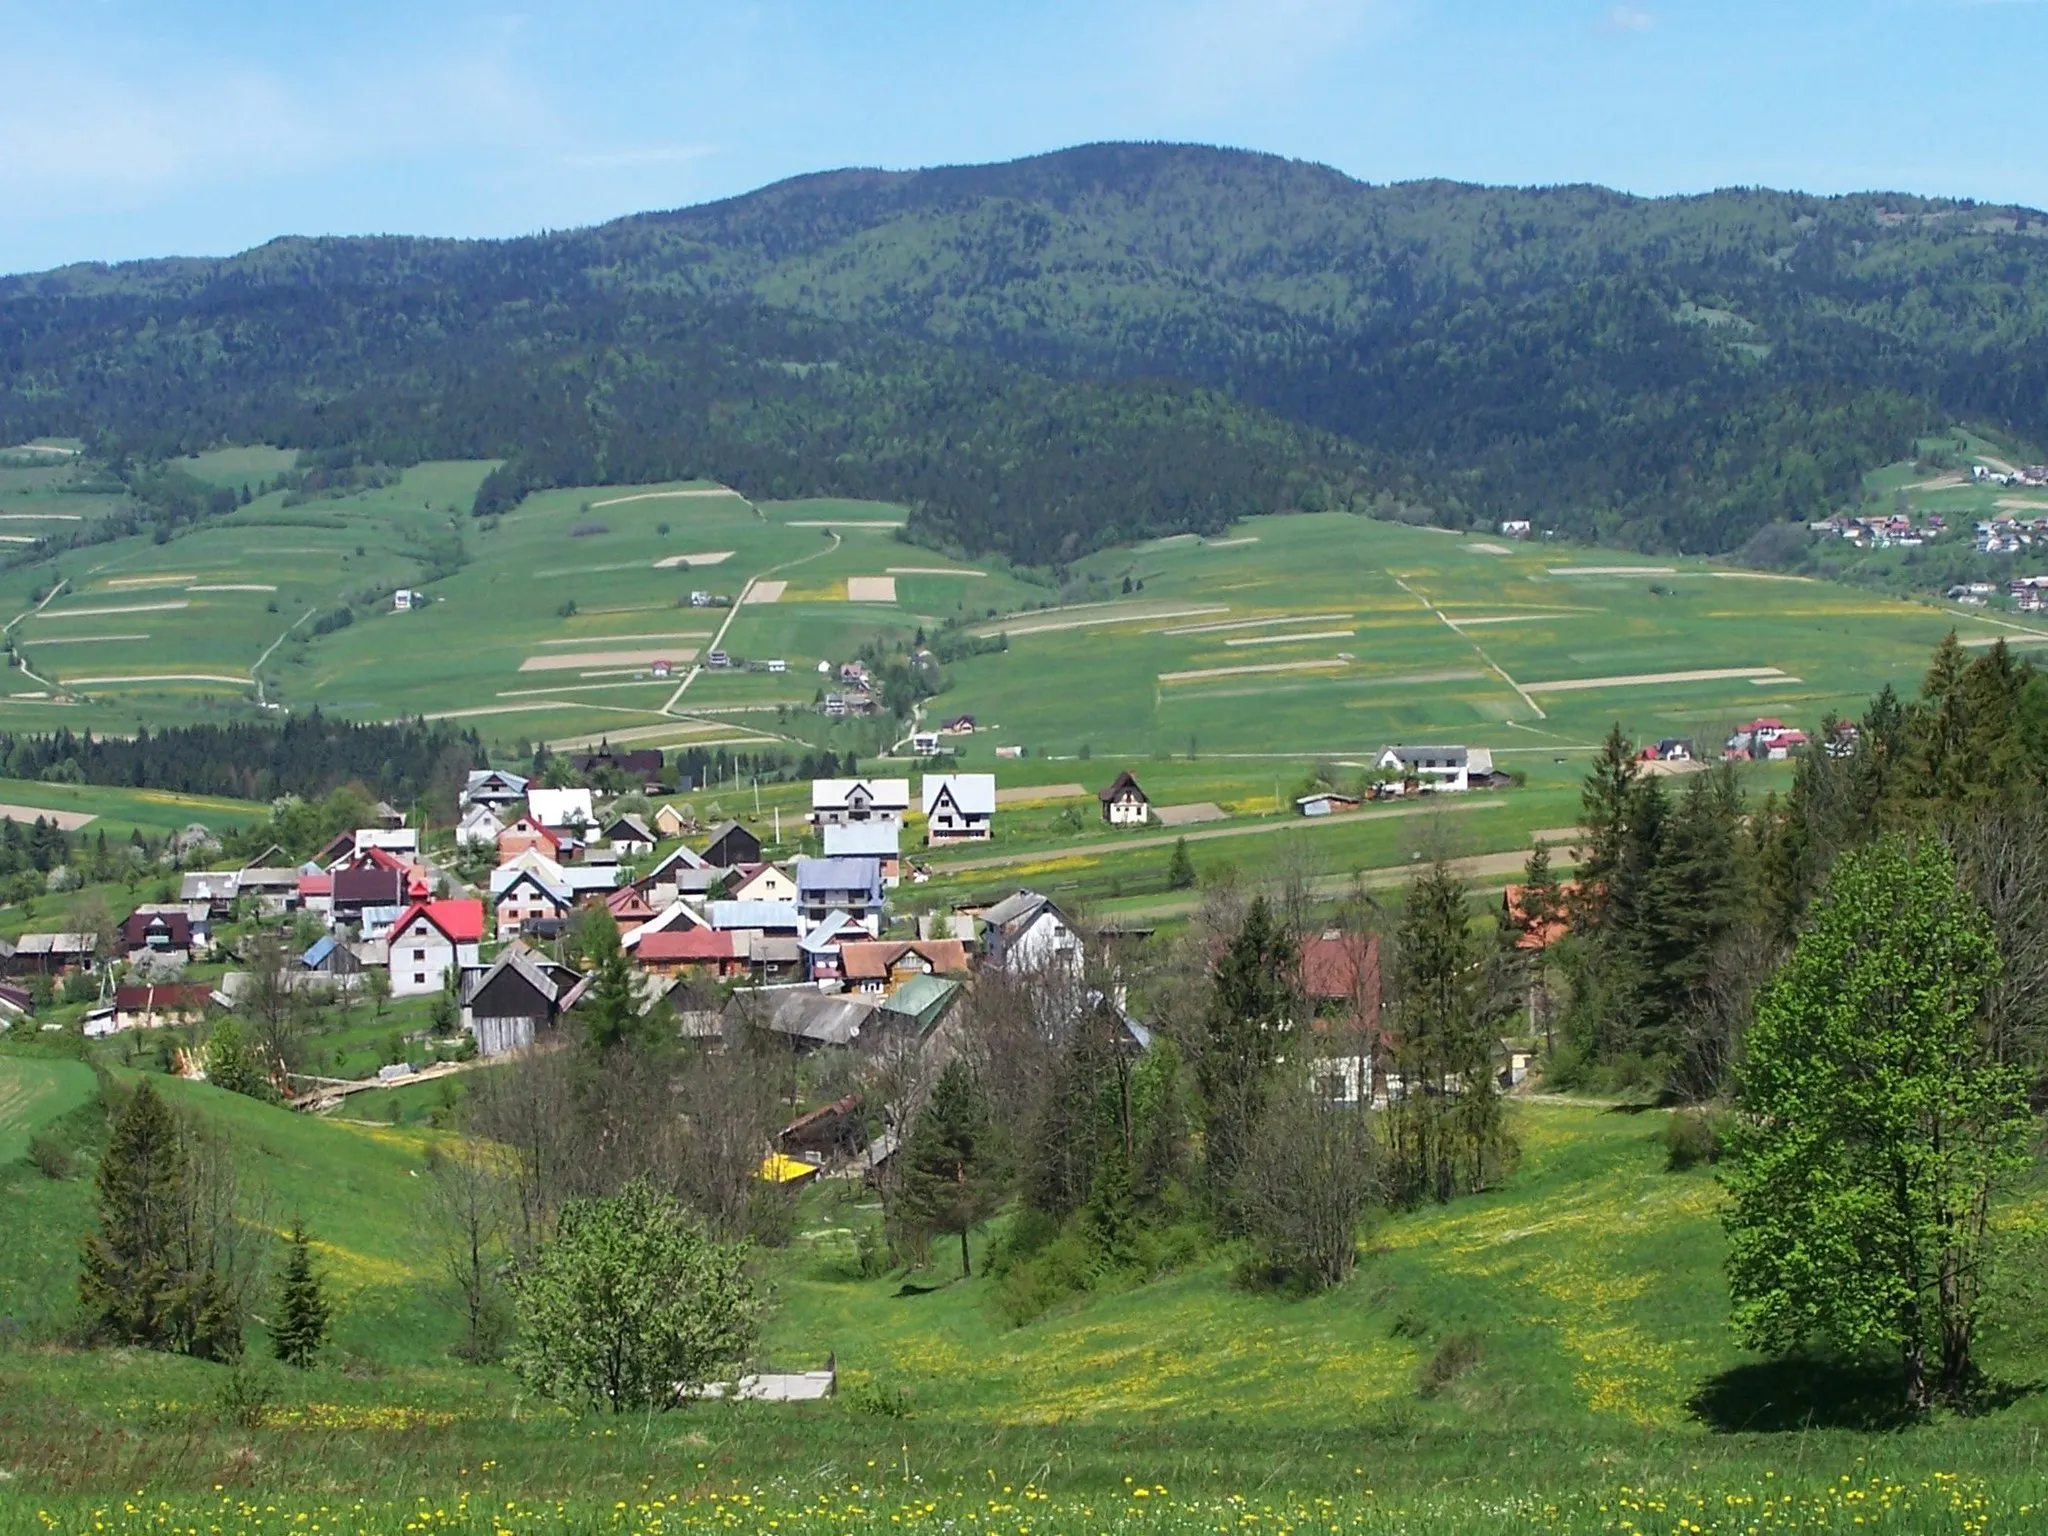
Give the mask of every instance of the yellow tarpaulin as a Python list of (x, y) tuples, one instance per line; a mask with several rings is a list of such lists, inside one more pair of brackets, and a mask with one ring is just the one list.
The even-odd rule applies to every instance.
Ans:
[(817, 1176), (819, 1169), (812, 1165), (776, 1152), (768, 1156), (761, 1165), (760, 1175), (763, 1179), (780, 1184), (794, 1184), (806, 1181)]

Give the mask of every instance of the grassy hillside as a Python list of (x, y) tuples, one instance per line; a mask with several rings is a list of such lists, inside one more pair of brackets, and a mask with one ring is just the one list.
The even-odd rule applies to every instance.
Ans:
[[(175, 1514), (177, 1524), (342, 1511), (366, 1497), (345, 1529), (397, 1530), (423, 1497), (438, 1529), (838, 1529), (888, 1526), (907, 1500), (934, 1501), (944, 1520), (1019, 1514), (1036, 1530), (1215, 1527), (1217, 1511), (1297, 1527), (1301, 1506), (1347, 1528), (1473, 1531), (2022, 1530), (2048, 1487), (2038, 1469), (2044, 1408), (2028, 1386), (2048, 1363), (2039, 1311), (2008, 1307), (1987, 1339), (1986, 1368), (2019, 1389), (2011, 1404), (1978, 1421), (1942, 1421), (1873, 1439), (1859, 1431), (1889, 1418), (1887, 1379), (1821, 1365), (1764, 1368), (1735, 1349), (1727, 1331), (1712, 1173), (1664, 1171), (1661, 1113), (1531, 1102), (1514, 1112), (1522, 1157), (1505, 1190), (1389, 1219), (1367, 1235), (1357, 1278), (1336, 1292), (1302, 1303), (1235, 1290), (1221, 1261), (1012, 1329), (990, 1304), (995, 1280), (954, 1281), (951, 1269), (857, 1279), (851, 1233), (876, 1215), (855, 1190), (813, 1189), (790, 1248), (761, 1255), (776, 1303), (764, 1357), (790, 1369), (836, 1354), (846, 1391), (820, 1406), (708, 1408), (622, 1422), (536, 1410), (503, 1371), (451, 1363), (452, 1301), (422, 1273), (410, 1216), (427, 1139), (307, 1120), (193, 1087), (179, 1100), (214, 1117), (247, 1149), (250, 1174), (318, 1232), (346, 1302), (332, 1361), (287, 1382), (254, 1429), (236, 1426), (215, 1403), (226, 1372), (185, 1360), (0, 1347), (0, 1440), (15, 1486), (0, 1488), (0, 1518), (51, 1508), (68, 1529), (144, 1530)], [(50, 1183), (14, 1165), (6, 1198), (47, 1257), (7, 1272), (8, 1310), (42, 1332), (63, 1317), (86, 1186)], [(2031, 1198), (2005, 1220), (2017, 1235), (2039, 1217)], [(0, 1055), (4, 1081), (22, 1080), (22, 1061)], [(878, 1416), (860, 1405), (896, 1402), (908, 1417)]]

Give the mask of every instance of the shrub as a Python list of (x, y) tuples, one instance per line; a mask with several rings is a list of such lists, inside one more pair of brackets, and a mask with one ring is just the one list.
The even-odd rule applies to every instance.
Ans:
[(44, 1132), (31, 1138), (28, 1148), (28, 1159), (45, 1178), (55, 1181), (66, 1180), (74, 1174), (73, 1159), (68, 1149), (54, 1138)]
[(865, 1415), (903, 1420), (911, 1415), (909, 1401), (902, 1389), (887, 1386), (879, 1381), (869, 1379), (856, 1384), (845, 1395), (846, 1404), (853, 1412)]
[(1664, 1133), (1668, 1170), (1681, 1172), (1701, 1164), (1711, 1165), (1719, 1161), (1723, 1151), (1725, 1139), (1720, 1117), (1705, 1108), (1686, 1108), (1674, 1112), (1668, 1118)]

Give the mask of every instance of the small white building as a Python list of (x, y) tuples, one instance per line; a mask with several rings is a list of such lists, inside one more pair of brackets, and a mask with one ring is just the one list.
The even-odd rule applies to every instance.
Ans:
[(922, 808), (927, 821), (927, 845), (934, 846), (969, 840), (988, 840), (992, 835), (992, 822), (995, 806), (996, 782), (994, 774), (963, 773), (959, 774), (927, 774), (922, 781)]
[(459, 847), (495, 848), (499, 836), (505, 829), (505, 822), (490, 805), (479, 802), (471, 804), (464, 813), (456, 828), (455, 839)]
[(394, 611), (401, 612), (409, 611), (417, 607), (424, 606), (426, 599), (424, 593), (408, 588), (398, 588), (393, 595)]
[(1111, 785), (1097, 793), (1105, 822), (1112, 827), (1144, 826), (1149, 820), (1149, 798), (1128, 770), (1120, 772)]

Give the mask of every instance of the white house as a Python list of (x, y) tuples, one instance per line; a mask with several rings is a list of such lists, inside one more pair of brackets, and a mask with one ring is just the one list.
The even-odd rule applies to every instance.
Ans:
[(399, 997), (430, 993), (441, 988), (448, 973), (478, 966), (483, 927), (483, 903), (476, 899), (456, 899), (417, 903), (403, 911), (388, 931), (388, 957), (392, 996)]
[(1114, 827), (1143, 826), (1149, 821), (1149, 798), (1129, 771), (1121, 771), (1111, 785), (1097, 793), (1105, 822)]
[(1429, 745), (1415, 746), (1395, 745), (1384, 748), (1375, 760), (1375, 768), (1381, 776), (1381, 789), (1398, 793), (1407, 781), (1414, 780), (1423, 792), (1463, 792), (1469, 788), (1470, 754), (1463, 745)]
[(1058, 907), (1049, 898), (1028, 890), (1021, 890), (984, 911), (982, 941), (988, 963), (1000, 969), (1013, 971), (1064, 972), (1078, 980), (1084, 961), (1082, 942)]
[(811, 821), (818, 827), (830, 825), (893, 819), (899, 821), (907, 814), (910, 803), (910, 784), (907, 778), (881, 779), (817, 779), (813, 781)]
[(542, 826), (552, 830), (564, 828), (593, 828), (597, 825), (592, 792), (588, 787), (558, 789), (529, 789), (527, 796), (528, 813)]
[(530, 782), (525, 776), (500, 770), (474, 770), (469, 773), (461, 798), (464, 804), (479, 803), (502, 807), (524, 801)]
[(394, 611), (404, 612), (423, 605), (426, 599), (424, 594), (413, 589), (401, 588), (395, 590), (393, 595)]
[(893, 887), (899, 884), (901, 871), (900, 835), (902, 823), (893, 820), (825, 826), (822, 830), (823, 850), (826, 858), (871, 857), (880, 861), (885, 887)]
[(940, 775), (927, 774), (922, 780), (922, 807), (927, 820), (927, 845), (932, 846), (967, 840), (986, 840), (991, 837), (996, 790), (995, 775), (965, 773)]
[(495, 849), (499, 835), (505, 830), (505, 822), (489, 804), (478, 802), (470, 805), (465, 811), (457, 827), (455, 838), (459, 847), (478, 847)]

